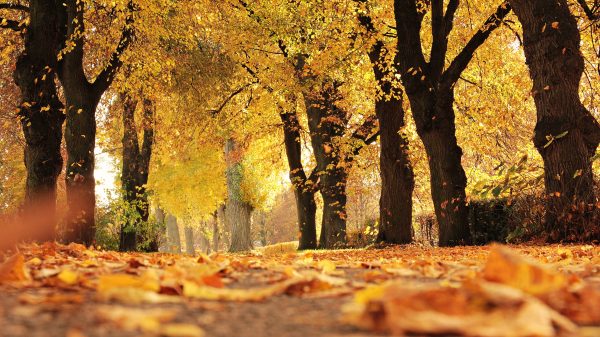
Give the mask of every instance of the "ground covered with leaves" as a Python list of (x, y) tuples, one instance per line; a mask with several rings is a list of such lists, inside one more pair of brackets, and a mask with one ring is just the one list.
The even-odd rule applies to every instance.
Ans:
[(218, 254), (195, 256), (160, 254), (122, 253), (90, 249), (74, 244), (67, 246), (48, 243), (39, 245), (27, 245), (0, 257), (0, 336), (190, 336), (372, 336), (376, 335), (535, 336), (600, 336), (600, 246), (541, 246), (432, 248), (413, 245), (380, 249), (294, 252), (282, 245), (247, 254)]

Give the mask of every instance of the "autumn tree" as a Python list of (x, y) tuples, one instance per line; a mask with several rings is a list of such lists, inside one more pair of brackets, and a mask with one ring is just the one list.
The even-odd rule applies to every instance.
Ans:
[(10, 20), (0, 17), (0, 27), (19, 31), (23, 34), (24, 48), (17, 60), (13, 78), (21, 93), (21, 103), (18, 113), (26, 143), (24, 160), (27, 172), (25, 199), (25, 206), (40, 214), (45, 214), (43, 221), (48, 232), (42, 235), (43, 239), (54, 239), (56, 222), (55, 210), (56, 206), (56, 187), (57, 179), (62, 169), (63, 161), (60, 151), (62, 139), (62, 125), (65, 117), (63, 105), (58, 96), (55, 82), (57, 62), (56, 56), (60, 48), (62, 40), (60, 23), (63, 13), (58, 9), (62, 3), (55, 1), (43, 1), (33, 0), (27, 5), (6, 3), (0, 4), (0, 10), (17, 11), (17, 15), (12, 15), (22, 20)]
[[(439, 244), (444, 247), (471, 243), (471, 238), (468, 220), (468, 209), (465, 189), (468, 182), (461, 162), (462, 150), (457, 142), (454, 109), (454, 86), (469, 63), (478, 47), (482, 45), (490, 34), (501, 24), (502, 20), (510, 11), (509, 3), (502, 3), (451, 62), (447, 67), (448, 37), (452, 30), (455, 17), (460, 1), (450, 0), (445, 7), (442, 0), (433, 0), (429, 4), (423, 1), (409, 0), (394, 0), (394, 10), (396, 23), (398, 55), (397, 59), (398, 69), (410, 103), (418, 134), (423, 142), (428, 158), (431, 177), (431, 190), (434, 207), (439, 226)], [(431, 49), (428, 61), (425, 55), (422, 40), (423, 19), (430, 7), (431, 13)]]
[[(120, 251), (137, 250), (138, 236), (142, 235), (141, 230), (143, 224), (147, 223), (149, 216), (149, 205), (147, 191), (147, 187), (154, 133), (153, 123), (155, 110), (152, 100), (148, 98), (142, 98), (142, 127), (143, 133), (141, 145), (138, 136), (138, 129), (135, 122), (136, 107), (138, 106), (138, 99), (125, 93), (121, 97), (123, 108), (123, 136), (122, 140), (123, 150), (121, 181), (125, 202), (136, 209), (137, 216), (121, 226)], [(155, 239), (148, 243), (148, 250), (154, 251), (158, 249)]]
[(412, 218), (414, 179), (414, 174), (408, 153), (409, 149), (408, 139), (404, 133), (405, 119), (405, 112), (403, 108), (403, 93), (399, 87), (393, 63), (395, 58), (395, 52), (390, 52), (384, 41), (385, 35), (380, 32), (375, 25), (367, 7), (359, 10), (358, 19), (373, 41), (368, 53), (369, 59), (372, 65), (374, 77), (378, 87), (377, 97), (375, 101), (375, 110), (379, 123), (380, 147), (380, 166), (381, 188), (379, 215), (378, 241), (397, 244), (408, 243), (412, 242)]
[[(594, 117), (581, 102), (579, 95), (579, 87), (584, 68), (584, 60), (580, 50), (581, 39), (577, 23), (570, 11), (567, 0), (534, 0), (530, 1), (512, 0), (510, 2), (523, 28), (523, 47), (533, 83), (532, 93), (537, 110), (537, 121), (535, 129), (534, 144), (544, 160), (544, 178), (546, 193), (546, 209), (545, 228), (550, 242), (587, 240), (600, 237), (600, 229), (595, 211), (595, 200), (592, 159), (600, 142), (600, 126)], [(589, 15), (595, 15), (583, 1)]]
[(67, 201), (69, 210), (67, 230), (65, 236), (66, 241), (84, 243), (89, 245), (93, 242), (95, 231), (95, 199), (94, 157), (96, 130), (96, 109), (103, 94), (110, 86), (123, 62), (121, 57), (133, 39), (134, 35), (133, 21), (136, 5), (130, 0), (122, 11), (125, 21), (117, 46), (111, 55), (104, 68), (90, 81), (86, 72), (84, 61), (84, 52), (86, 32), (84, 14), (87, 8), (84, 1), (74, 0), (67, 0), (64, 7), (66, 14), (66, 19), (63, 23), (66, 27), (64, 48), (59, 55), (58, 73), (64, 92), (66, 103), (66, 116), (65, 139), (67, 146)]

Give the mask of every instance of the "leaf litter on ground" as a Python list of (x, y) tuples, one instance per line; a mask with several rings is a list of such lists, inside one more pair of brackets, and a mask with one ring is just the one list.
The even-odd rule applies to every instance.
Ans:
[(600, 336), (600, 248), (596, 246), (514, 246), (435, 248), (413, 245), (374, 249), (296, 252), (289, 250), (266, 250), (243, 254), (212, 253), (196, 256), (164, 254), (122, 253), (92, 249), (77, 244), (65, 245), (45, 243), (20, 246), (17, 252), (0, 260), (0, 288), (23, 289), (19, 299), (22, 313), (35, 315), (35, 310), (25, 308), (42, 305), (51, 306), (78, 305), (85, 301), (97, 301), (96, 324), (107, 324), (124, 331), (152, 332), (165, 336), (201, 336), (205, 334), (199, 325), (178, 322), (165, 313), (176, 313), (175, 309), (162, 309), (162, 314), (155, 313), (153, 305), (167, 305), (171, 308), (201, 304), (209, 310), (220, 308), (208, 303), (245, 302), (263, 302), (278, 296), (290, 296), (308, 299), (339, 298), (348, 302), (344, 309), (344, 320), (333, 324), (349, 324), (363, 329), (394, 334), (481, 336)]

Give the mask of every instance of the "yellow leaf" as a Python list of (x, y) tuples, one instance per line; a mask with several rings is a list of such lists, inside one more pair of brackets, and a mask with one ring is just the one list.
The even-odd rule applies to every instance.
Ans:
[(66, 284), (71, 285), (76, 284), (79, 278), (79, 275), (75, 272), (69, 269), (63, 269), (57, 276), (57, 278)]

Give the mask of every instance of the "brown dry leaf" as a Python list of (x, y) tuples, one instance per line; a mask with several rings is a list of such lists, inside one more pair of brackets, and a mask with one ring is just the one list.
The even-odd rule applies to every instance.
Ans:
[(21, 253), (17, 253), (9, 258), (0, 265), (0, 284), (6, 282), (20, 282), (32, 280), (30, 274), (25, 264), (25, 258)]
[(561, 289), (568, 285), (568, 278), (557, 271), (523, 256), (522, 256), (505, 246), (495, 245), (492, 249), (483, 270), (482, 277), (486, 280), (491, 282), (500, 283), (511, 287), (516, 288), (533, 295), (543, 294)]
[(408, 285), (404, 282), (396, 282), (360, 291), (356, 296), (355, 302), (346, 307), (346, 320), (355, 325), (380, 332), (389, 332), (395, 335), (413, 334), (474, 336), (483, 337), (527, 337), (531, 336), (550, 337), (573, 333), (577, 330), (575, 325), (537, 299), (516, 289), (496, 284), (484, 282), (469, 284), (460, 288), (449, 288), (433, 286)]

